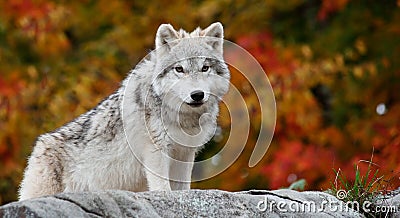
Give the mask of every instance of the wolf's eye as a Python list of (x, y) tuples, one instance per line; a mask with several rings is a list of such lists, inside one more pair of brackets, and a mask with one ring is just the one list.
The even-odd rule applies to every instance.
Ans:
[(181, 73), (185, 72), (183, 71), (183, 67), (179, 66), (177, 66), (176, 68), (175, 66), (175, 71)]
[(209, 66), (203, 66), (201, 70), (203, 72), (207, 72), (209, 70)]

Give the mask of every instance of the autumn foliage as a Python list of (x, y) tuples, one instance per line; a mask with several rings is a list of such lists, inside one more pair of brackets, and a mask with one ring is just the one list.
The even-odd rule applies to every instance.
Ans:
[[(248, 168), (248, 159), (252, 151), (261, 124), (257, 120), (259, 110), (254, 105), (257, 100), (254, 94), (244, 94), (246, 103), (253, 108), (252, 121), (248, 142), (242, 155), (228, 170), (214, 178), (193, 184), (194, 188), (216, 188), (228, 190), (240, 190), (253, 188), (272, 189), (289, 186), (291, 182), (301, 179), (307, 180), (307, 189), (319, 190), (328, 188), (335, 176), (332, 169), (341, 169), (351, 180), (353, 175), (353, 164), (359, 164), (362, 170), (368, 168), (359, 160), (370, 160), (373, 151), (373, 161), (386, 182), (387, 188), (397, 188), (400, 184), (400, 48), (400, 2), (395, 0), (387, 1), (336, 0), (310, 1), (297, 0), (283, 1), (177, 1), (172, 3), (165, 1), (130, 1), (126, 0), (104, 1), (89, 1), (9, 0), (0, 2), (0, 204), (15, 200), (18, 187), (27, 159), (37, 135), (53, 130), (96, 105), (100, 100), (116, 89), (129, 70), (153, 47), (154, 34), (159, 24), (168, 23), (190, 30), (198, 26), (204, 27), (217, 20), (224, 24), (227, 38), (248, 50), (260, 63), (267, 75), (274, 90), (277, 106), (277, 119), (274, 137), (269, 150), (261, 162), (253, 168)], [(216, 140), (209, 145), (200, 156), (204, 158), (218, 150), (226, 140)], [(244, 93), (248, 87), (246, 78), (233, 75), (233, 83)], [(222, 127), (229, 122), (229, 116), (222, 116), (220, 122)], [(226, 139), (227, 130), (221, 134)]]

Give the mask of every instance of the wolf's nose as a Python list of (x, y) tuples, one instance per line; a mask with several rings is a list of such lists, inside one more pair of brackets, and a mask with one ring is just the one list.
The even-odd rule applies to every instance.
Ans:
[(197, 91), (193, 91), (190, 96), (191, 96), (191, 98), (195, 101), (199, 101), (203, 100), (204, 96), (204, 92), (199, 90), (195, 90)]

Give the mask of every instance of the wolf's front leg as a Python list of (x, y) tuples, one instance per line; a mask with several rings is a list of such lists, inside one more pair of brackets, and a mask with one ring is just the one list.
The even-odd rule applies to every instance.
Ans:
[(167, 154), (166, 154), (160, 149), (154, 150), (147, 151), (144, 157), (144, 165), (148, 186), (150, 191), (161, 190), (170, 191), (171, 189), (169, 181), (169, 173), (170, 161)]
[(195, 156), (195, 151), (193, 150), (194, 151), (188, 150), (190, 151), (183, 152), (179, 155), (170, 155), (175, 159), (171, 160), (170, 169), (170, 177), (171, 189), (174, 190), (188, 190), (190, 189), (193, 164)]

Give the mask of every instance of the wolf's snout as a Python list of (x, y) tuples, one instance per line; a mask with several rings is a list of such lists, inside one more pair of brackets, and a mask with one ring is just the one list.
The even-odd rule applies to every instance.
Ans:
[(204, 92), (199, 90), (195, 90), (197, 91), (193, 91), (190, 95), (192, 99), (196, 102), (199, 102), (203, 100), (204, 96)]

